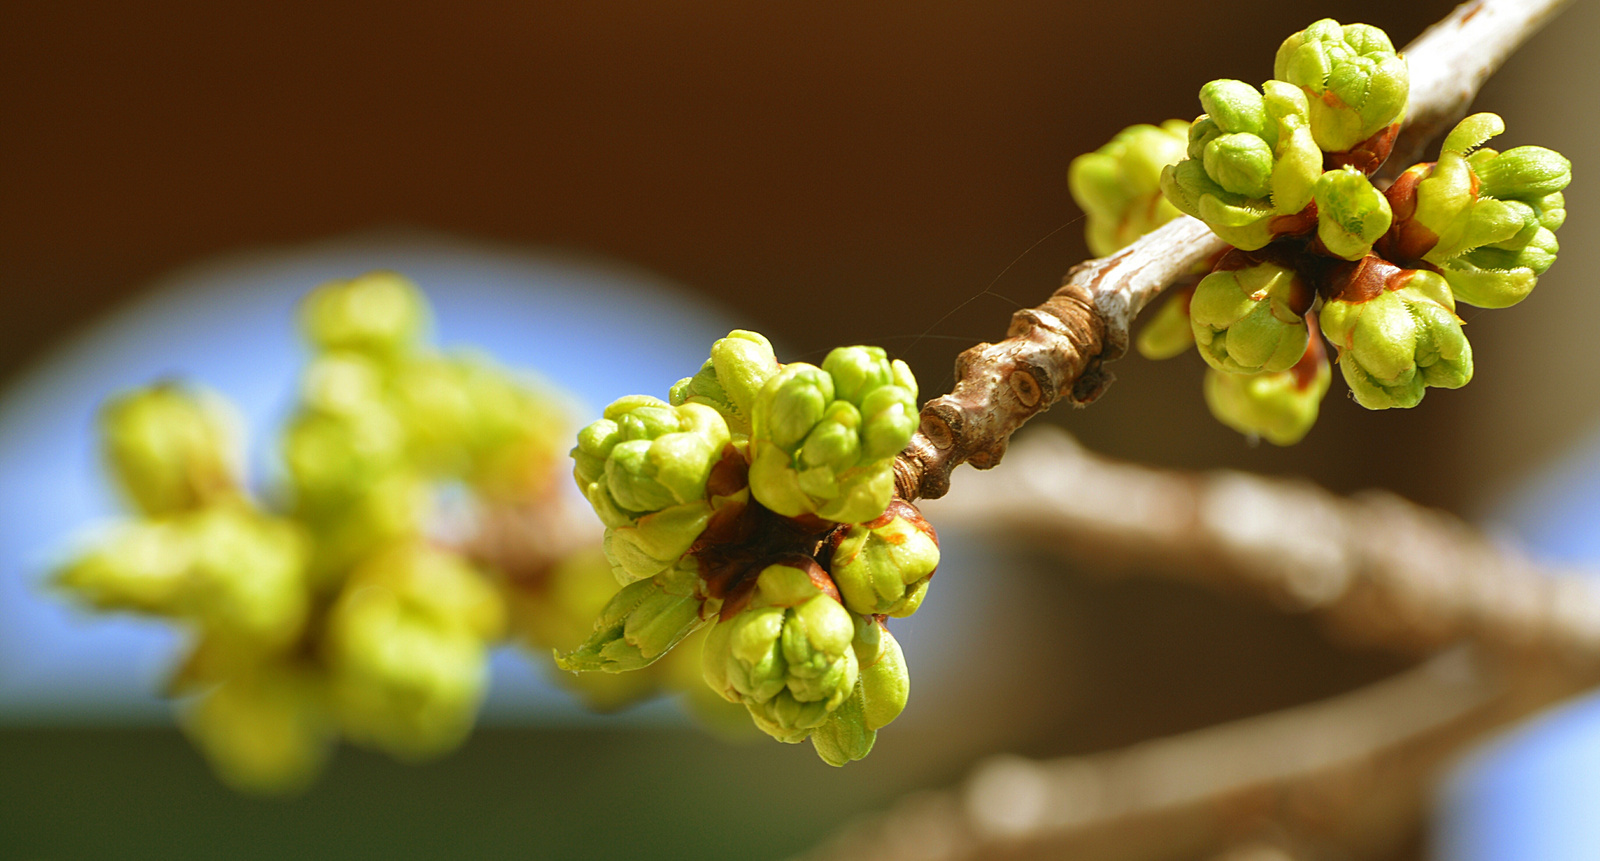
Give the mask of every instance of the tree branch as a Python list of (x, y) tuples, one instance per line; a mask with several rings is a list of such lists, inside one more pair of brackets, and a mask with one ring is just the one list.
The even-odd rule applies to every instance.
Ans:
[[(897, 493), (906, 500), (941, 497), (948, 491), (950, 474), (963, 461), (985, 470), (1001, 462), (1011, 433), (1061, 398), (1081, 406), (1097, 398), (1112, 378), (1101, 366), (1125, 353), (1132, 320), (1161, 290), (1200, 261), (1227, 248), (1201, 222), (1185, 215), (1111, 256), (1082, 263), (1067, 274), (1063, 286), (1041, 306), (1017, 312), (1002, 343), (977, 345), (958, 357), (953, 391), (924, 405), (919, 430), (895, 464)], [(1404, 50), (1411, 66), (1412, 84), (1407, 126), (1391, 159), (1403, 163), (1464, 111), (1485, 79), (1528, 37), (1571, 0), (1476, 0), (1460, 7)]]
[(1481, 735), (1596, 681), (1592, 676), (1561, 678), (1487, 664), (1458, 649), (1391, 679), (1330, 700), (1100, 754), (1037, 762), (1007, 756), (988, 759), (956, 790), (907, 797), (890, 810), (851, 825), (806, 857), (820, 861), (1072, 858), (1076, 861), (1146, 861), (1200, 857), (1227, 849), (1265, 830), (1288, 836), (1298, 845), (1314, 845), (1341, 858), (1378, 858), (1408, 838), (1440, 768)]
[(1342, 499), (1306, 483), (1227, 472), (1187, 474), (1122, 464), (1086, 452), (1062, 431), (1041, 428), (1019, 443), (1005, 475), (975, 476), (961, 494), (924, 506), (937, 520), (994, 528), (1064, 552), (1094, 554), (1269, 598), (1294, 610), (1313, 610), (1374, 642), (1404, 651), (1470, 640), (1406, 673), (1338, 698), (1110, 752), (1039, 763), (1005, 756), (987, 761), (957, 790), (914, 797), (841, 833), (814, 855), (820, 859), (1072, 858), (1081, 861), (1143, 861), (1203, 857), (1273, 833), (1302, 857), (1381, 858), (1412, 835), (1440, 770), (1485, 734), (1600, 682), (1600, 588), (1591, 576), (1537, 566), (1452, 517), (1382, 493)]
[(1228, 471), (1198, 474), (1170, 472), (1109, 460), (1085, 451), (1063, 431), (1041, 427), (1018, 444), (1006, 474), (975, 476), (960, 494), (924, 505), (925, 514), (939, 522), (985, 526), (1033, 539), (1055, 551), (1137, 564), (1228, 590), (1249, 592), (1293, 611), (1315, 611), (1346, 634), (1401, 651), (1429, 650), (1468, 638), (1502, 653), (1537, 653), (1600, 666), (1600, 582), (1590, 575), (1539, 566), (1446, 513), (1425, 509), (1389, 493), (1369, 492), (1347, 500), (1306, 482), (1264, 478)]

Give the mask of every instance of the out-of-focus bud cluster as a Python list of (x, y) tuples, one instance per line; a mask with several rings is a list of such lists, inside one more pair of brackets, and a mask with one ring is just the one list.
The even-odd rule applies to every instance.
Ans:
[(56, 573), (58, 584), (92, 608), (147, 613), (182, 623), (194, 635), (187, 656), (171, 677), (170, 692), (183, 698), (183, 726), (226, 783), (253, 792), (293, 791), (310, 784), (339, 736), (408, 760), (436, 756), (458, 745), (472, 726), (487, 683), (487, 653), (506, 628), (507, 594), (524, 604), (550, 592), (509, 589), (502, 576), (429, 535), (437, 493), (446, 482), (467, 490), (477, 506), (532, 505), (556, 495), (568, 412), (556, 395), (477, 355), (440, 353), (424, 343), (429, 313), (421, 292), (398, 274), (377, 272), (313, 290), (302, 306), (301, 327), (313, 351), (303, 375), (299, 404), (280, 438), (284, 484), (268, 495), (273, 507), (250, 493), (241, 466), (239, 429), (220, 397), (167, 382), (115, 396), (101, 410), (101, 429), (108, 470), (140, 516), (113, 526)]
[[(1416, 406), (1428, 387), (1457, 388), (1471, 380), (1473, 359), (1454, 305), (1502, 308), (1522, 300), (1555, 260), (1571, 163), (1550, 149), (1523, 145), (1500, 153), (1481, 145), (1505, 129), (1498, 115), (1483, 113), (1467, 117), (1445, 139), (1438, 162), (1414, 165), (1383, 189), (1369, 179), (1387, 160), (1406, 110), (1409, 87), (1407, 64), (1379, 28), (1324, 19), (1287, 38), (1276, 53), (1273, 77), (1258, 89), (1242, 81), (1212, 80), (1199, 93), (1204, 112), (1189, 126), (1184, 153), (1169, 154), (1157, 182), (1174, 208), (1199, 219), (1234, 249), (1212, 261), (1204, 278), (1182, 282), (1141, 331), (1135, 345), (1147, 358), (1171, 358), (1196, 345), (1208, 366), (1204, 398), (1219, 421), (1282, 446), (1300, 440), (1313, 425), (1331, 373), (1315, 329), (1333, 345), (1342, 375), (1357, 402), (1371, 409)], [(1107, 254), (1166, 220), (1141, 219), (1107, 205), (1115, 184), (1104, 178), (1147, 177), (1146, 162), (1164, 152), (1137, 125), (1074, 163), (1071, 189), (1089, 218), (1088, 239), (1095, 254)]]
[(1128, 127), (1095, 152), (1078, 156), (1069, 164), (1068, 179), (1072, 195), (1087, 214), (1086, 238), (1091, 253), (1100, 256), (1109, 255), (1181, 214), (1161, 193), (1160, 179), (1163, 168), (1182, 159), (1186, 148), (1188, 124), (1180, 120), (1169, 120), (1158, 126), (1141, 124)]
[(575, 480), (607, 529), (604, 548), (614, 581), (586, 640), (557, 656), (559, 666), (586, 675), (593, 671), (645, 675), (668, 663), (665, 685), (681, 684), (682, 675), (670, 666), (686, 651), (699, 657), (703, 689), (747, 712), (755, 727), (790, 744), (810, 739), (822, 759), (839, 766), (869, 753), (877, 731), (904, 708), (909, 680), (900, 647), (883, 626), (884, 617), (910, 615), (920, 605), (939, 558), (936, 535), (912, 504), (894, 497), (892, 463), (917, 426), (916, 385), (908, 368), (876, 347), (846, 347), (833, 350), (820, 365), (778, 363), (769, 341), (754, 332), (736, 331), (716, 342), (700, 371), (674, 385), (666, 402), (643, 396), (623, 397), (581, 433), (573, 451)]

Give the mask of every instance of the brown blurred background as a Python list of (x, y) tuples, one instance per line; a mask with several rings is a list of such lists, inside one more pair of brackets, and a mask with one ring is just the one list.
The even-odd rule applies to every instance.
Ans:
[[(974, 342), (1001, 337), (1012, 309), (1041, 301), (1086, 251), (1065, 182), (1066, 163), (1131, 123), (1195, 115), (1197, 87), (1212, 77), (1267, 78), (1276, 42), (1319, 16), (1379, 24), (1403, 45), (1454, 4), (1380, 2), (877, 2), (469, 3), (429, 6), (373, 2), (232, 4), (156, 1), (137, 4), (9, 3), (0, 14), (0, 382), (167, 271), (208, 256), (401, 226), (616, 259), (665, 274), (811, 359), (837, 343), (879, 343), (912, 362), (928, 398), (947, 390), (954, 355)], [(1155, 365), (1133, 357), (1114, 366), (1120, 380), (1093, 409), (1049, 415), (1098, 451), (1173, 466), (1305, 474), (1342, 491), (1377, 485), (1468, 514), (1486, 511), (1525, 474), (1582, 436), (1600, 408), (1589, 373), (1598, 352), (1586, 317), (1600, 301), (1585, 293), (1594, 208), (1582, 200), (1599, 147), (1589, 118), (1600, 62), (1584, 36), (1600, 27), (1591, 3), (1534, 40), (1478, 102), (1508, 119), (1503, 146), (1539, 142), (1577, 162), (1561, 261), (1523, 307), (1481, 316), (1467, 309), (1479, 378), (1464, 391), (1431, 393), (1419, 409), (1370, 414), (1347, 400), (1337, 378), (1317, 429), (1296, 449), (1254, 448), (1205, 414), (1197, 357)], [(1324, 695), (1392, 670), (1394, 658), (1338, 652), (1300, 621), (1167, 585), (1045, 579), (1027, 588), (1074, 605), (1073, 661), (1099, 686), (1019, 698), (1030, 717), (993, 744), (1036, 753), (1090, 749)], [(1103, 706), (1065, 730), (1039, 710), (1069, 700)]]

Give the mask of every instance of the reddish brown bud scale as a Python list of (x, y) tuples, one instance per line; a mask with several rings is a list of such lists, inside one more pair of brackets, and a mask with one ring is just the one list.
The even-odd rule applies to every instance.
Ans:
[(1299, 236), (1315, 231), (1317, 226), (1318, 212), (1315, 203), (1310, 203), (1298, 213), (1278, 216), (1271, 220), (1270, 227), (1273, 234), (1279, 238)]
[(707, 482), (707, 492), (709, 497), (725, 497), (734, 495), (748, 486), (748, 463), (733, 444), (729, 443), (724, 448), (720, 458), (710, 471)]
[(1330, 300), (1358, 303), (1369, 301), (1384, 292), (1401, 289), (1410, 278), (1413, 270), (1404, 269), (1376, 255), (1369, 254), (1359, 261), (1334, 267), (1328, 274), (1327, 280), (1324, 284), (1324, 295)]
[(1310, 388), (1316, 381), (1321, 367), (1327, 364), (1326, 348), (1323, 339), (1316, 334), (1319, 330), (1315, 312), (1307, 312), (1307, 324), (1313, 335), (1309, 340), (1305, 355), (1289, 370), (1294, 377), (1295, 387), (1299, 390), (1304, 391)]
[[(1347, 166), (1352, 167), (1369, 176), (1376, 172), (1387, 160), (1392, 150), (1401, 125), (1397, 122), (1379, 131), (1347, 151), (1326, 153), (1324, 157), (1324, 169), (1329, 170), (1336, 170)], [(1331, 91), (1324, 96), (1324, 101), (1332, 95)]]
[(1429, 177), (1435, 164), (1430, 162), (1413, 166), (1400, 175), (1385, 193), (1393, 214), (1392, 228), (1375, 244), (1375, 250), (1385, 258), (1409, 265), (1416, 265), (1438, 243), (1438, 236), (1431, 230), (1414, 220), (1418, 184)]

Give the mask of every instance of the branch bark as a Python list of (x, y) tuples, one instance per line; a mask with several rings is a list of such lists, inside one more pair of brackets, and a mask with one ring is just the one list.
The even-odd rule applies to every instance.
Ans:
[(1410, 837), (1439, 770), (1485, 733), (1595, 682), (1593, 675), (1555, 676), (1487, 663), (1464, 649), (1442, 655), (1400, 676), (1330, 700), (1105, 753), (1037, 762), (1001, 756), (982, 763), (958, 789), (907, 797), (890, 810), (855, 822), (806, 857), (815, 861), (904, 861), (1071, 858), (1075, 861), (1137, 861), (1205, 857), (1265, 832), (1281, 835), (1287, 843), (1346, 859), (1380, 858)]
[(1429, 651), (1467, 638), (1504, 654), (1535, 653), (1573, 663), (1600, 666), (1600, 581), (1587, 573), (1540, 566), (1454, 517), (1379, 491), (1341, 499), (1307, 482), (1264, 478), (1228, 471), (1196, 474), (1172, 472), (1113, 461), (1085, 451), (1062, 430), (1040, 427), (1016, 446), (1014, 467), (1001, 474), (974, 476), (962, 493), (922, 506), (931, 520), (993, 528), (1072, 556), (1091, 556), (1134, 564), (1223, 589), (1251, 593), (1292, 611), (1315, 611), (1344, 634), (1403, 652)]
[[(1041, 306), (1017, 312), (1002, 343), (978, 345), (961, 354), (956, 363), (956, 384), (951, 393), (931, 401), (923, 407), (920, 428), (895, 464), (897, 492), (903, 499), (938, 498), (948, 491), (951, 472), (964, 461), (985, 470), (1001, 462), (1012, 432), (1062, 398), (1080, 407), (1096, 398), (1112, 380), (1103, 365), (1126, 352), (1132, 320), (1160, 291), (1206, 257), (1227, 248), (1201, 222), (1184, 215), (1111, 256), (1085, 262), (1069, 272), (1061, 288)], [(1407, 125), (1390, 160), (1403, 165), (1466, 109), (1484, 81), (1527, 38), (1571, 0), (1476, 0), (1461, 6), (1405, 49), (1413, 79)]]
[(1303, 482), (1224, 472), (1191, 475), (1119, 463), (1087, 453), (1062, 431), (1041, 428), (1019, 443), (1006, 475), (978, 476), (957, 496), (925, 505), (939, 521), (994, 528), (1066, 552), (1098, 555), (1261, 596), (1290, 609), (1314, 611), (1371, 641), (1405, 651), (1469, 640), (1396, 677), (1334, 699), (1106, 753), (1041, 762), (1003, 756), (981, 764), (959, 789), (911, 798), (842, 832), (811, 856), (820, 859), (1022, 859), (1068, 857), (1082, 861), (1143, 861), (1203, 857), (1271, 833), (1307, 857), (1381, 858), (1411, 837), (1440, 771), (1486, 734), (1600, 682), (1600, 590), (1593, 575), (1539, 566), (1449, 516), (1382, 493), (1342, 499)]

